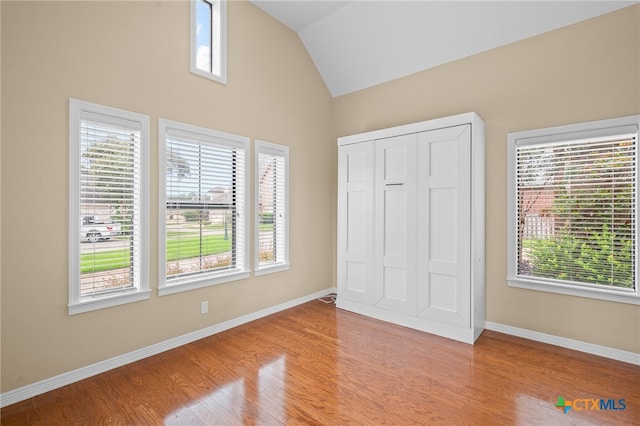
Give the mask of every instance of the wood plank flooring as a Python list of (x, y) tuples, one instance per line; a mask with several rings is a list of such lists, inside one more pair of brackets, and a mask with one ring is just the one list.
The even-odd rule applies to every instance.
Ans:
[[(498, 425), (533, 424), (537, 425), (588, 424), (640, 425), (640, 367), (485, 330), (474, 346), (389, 324), (341, 310), (320, 301), (313, 301), (190, 344), (102, 374), (4, 408), (0, 413), (1, 425), (85, 425), (108, 424), (137, 425), (237, 425), (252, 424), (275, 425), (408, 425), (457, 424)], [(619, 399), (624, 399), (625, 410), (595, 410), (582, 399), (614, 399), (620, 409)], [(566, 413), (555, 406), (559, 396), (576, 405)]]

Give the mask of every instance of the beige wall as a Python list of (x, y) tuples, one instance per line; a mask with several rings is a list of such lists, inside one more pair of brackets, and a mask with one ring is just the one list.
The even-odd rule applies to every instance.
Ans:
[[(332, 109), (334, 138), (345, 135), (470, 111), (476, 111), (486, 122), (486, 296), (487, 320), (627, 351), (640, 352), (640, 306), (594, 300), (507, 287), (506, 221), (507, 133), (517, 131), (622, 116), (640, 114), (640, 6), (633, 6), (613, 13), (448, 64), (359, 92), (334, 99)], [(335, 163), (333, 177), (335, 186)]]
[[(330, 130), (330, 95), (296, 34), (247, 2), (229, 2), (229, 51), (228, 84), (224, 86), (189, 73), (189, 7), (187, 2), (2, 2), (2, 191), (2, 393), (7, 391), (252, 312), (332, 287), (332, 238), (330, 233), (334, 193), (332, 173), (335, 158)], [(68, 101), (70, 97), (150, 115), (151, 119), (151, 288), (158, 288), (157, 129), (160, 117), (290, 146), (291, 168), (291, 270), (159, 298), (154, 290), (150, 300), (72, 316), (67, 315), (68, 285)], [(209, 300), (209, 314), (201, 315), (199, 311), (200, 301)]]

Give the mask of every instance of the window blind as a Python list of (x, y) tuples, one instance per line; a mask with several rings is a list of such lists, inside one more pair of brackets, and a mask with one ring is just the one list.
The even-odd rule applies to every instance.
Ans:
[(258, 192), (258, 236), (257, 240), (258, 248), (258, 267), (287, 263), (287, 212), (287, 190), (286, 186), (287, 168), (285, 153), (260, 146), (258, 150), (257, 188)]
[(165, 246), (167, 283), (171, 284), (244, 269), (245, 237), (244, 221), (239, 219), (245, 214), (245, 187), (244, 178), (245, 150), (234, 144), (198, 136), (170, 129), (166, 137), (165, 168)]
[(516, 146), (517, 234), (517, 274), (522, 277), (534, 277), (564, 284), (625, 289), (635, 289), (636, 284), (637, 200), (637, 133), (551, 143)]
[(140, 245), (141, 165), (141, 132), (138, 126), (125, 120), (120, 120), (83, 111), (80, 121), (80, 224), (80, 296), (90, 296), (134, 287), (140, 281), (140, 267), (141, 249)]

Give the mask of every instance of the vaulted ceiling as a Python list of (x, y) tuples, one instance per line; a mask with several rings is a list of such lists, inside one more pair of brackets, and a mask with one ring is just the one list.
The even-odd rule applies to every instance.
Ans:
[(568, 25), (638, 3), (633, 1), (399, 1), (360, 0), (356, 1), (313, 0), (252, 0), (254, 4), (296, 32), (303, 42), (332, 96), (339, 96), (372, 86)]

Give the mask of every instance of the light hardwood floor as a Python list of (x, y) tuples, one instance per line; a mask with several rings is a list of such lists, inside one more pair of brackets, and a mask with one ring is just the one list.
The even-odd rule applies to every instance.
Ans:
[[(190, 344), (58, 389), (1, 409), (1, 425), (82, 425), (105, 424), (142, 425), (240, 425), (247, 424), (362, 425), (459, 424), (497, 425), (532, 424), (541, 425), (586, 424), (640, 425), (640, 367), (489, 331), (485, 331), (473, 346), (375, 320), (337, 309), (333, 304), (314, 301)], [(625, 410), (592, 410), (593, 406), (576, 400), (602, 399), (624, 400)], [(556, 406), (559, 397), (578, 404), (566, 413)]]

